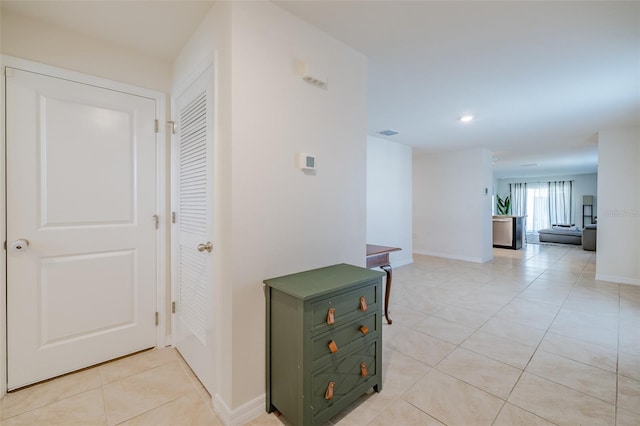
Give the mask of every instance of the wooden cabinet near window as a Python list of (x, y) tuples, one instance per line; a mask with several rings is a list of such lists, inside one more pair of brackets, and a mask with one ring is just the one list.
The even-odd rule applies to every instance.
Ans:
[(382, 389), (382, 272), (362, 268), (346, 264), (332, 266), (266, 280), (266, 408), (269, 413), (277, 409), (290, 423), (297, 425), (309, 425), (322, 424), (352, 403), (371, 388), (378, 392)]

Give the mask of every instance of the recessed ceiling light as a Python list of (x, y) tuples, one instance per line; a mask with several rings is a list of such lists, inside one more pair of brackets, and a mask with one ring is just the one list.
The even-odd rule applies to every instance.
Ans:
[(392, 129), (389, 129), (381, 131), (378, 133), (387, 136), (392, 136), (397, 134), (400, 133)]
[(474, 116), (469, 114), (468, 115), (464, 115), (459, 118), (459, 121), (465, 123), (471, 122), (474, 118)]

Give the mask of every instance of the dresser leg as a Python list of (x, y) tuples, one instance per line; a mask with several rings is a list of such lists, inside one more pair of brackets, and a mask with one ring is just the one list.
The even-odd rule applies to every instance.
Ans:
[(389, 317), (388, 307), (390, 298), (392, 279), (392, 269), (391, 265), (385, 265), (380, 267), (380, 268), (386, 272), (386, 286), (384, 306), (384, 314), (388, 324), (392, 324), (392, 320)]

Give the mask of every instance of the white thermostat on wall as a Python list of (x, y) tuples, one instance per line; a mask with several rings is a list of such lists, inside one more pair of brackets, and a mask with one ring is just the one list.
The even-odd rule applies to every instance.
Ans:
[(309, 154), (301, 153), (299, 157), (299, 166), (301, 170), (316, 170), (316, 157), (313, 155)]

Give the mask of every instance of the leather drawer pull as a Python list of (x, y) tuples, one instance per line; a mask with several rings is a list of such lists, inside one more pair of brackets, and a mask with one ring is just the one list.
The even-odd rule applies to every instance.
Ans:
[(360, 365), (360, 373), (363, 378), (368, 376), (368, 374), (367, 367), (365, 362), (362, 362)]
[(368, 329), (365, 325), (361, 325), (359, 329), (362, 333), (364, 335), (368, 334), (369, 330)]
[(327, 389), (325, 393), (325, 398), (326, 400), (330, 400), (333, 399), (334, 390), (335, 382), (331, 381), (332, 382), (329, 382)]
[(360, 296), (360, 307), (359, 309), (364, 312), (365, 311), (367, 310), (367, 306), (366, 299), (363, 295), (361, 298)]
[(328, 343), (329, 350), (333, 353), (337, 352), (338, 350), (337, 344), (333, 340)]
[(331, 325), (335, 323), (335, 308), (330, 308), (329, 307), (326, 321), (328, 325)]

